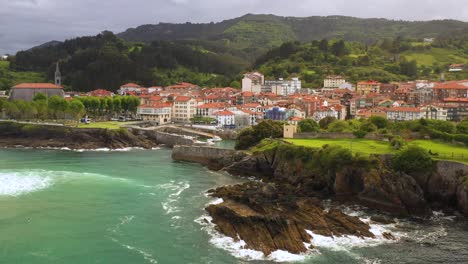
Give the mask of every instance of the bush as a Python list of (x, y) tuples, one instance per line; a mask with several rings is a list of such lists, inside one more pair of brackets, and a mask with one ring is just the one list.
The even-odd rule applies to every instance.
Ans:
[(300, 132), (319, 132), (320, 128), (318, 124), (314, 120), (310, 119), (304, 119), (298, 123), (298, 126), (300, 130)]
[(367, 131), (359, 129), (359, 130), (354, 131), (353, 134), (358, 138), (363, 138), (367, 135)]
[(433, 167), (433, 161), (430, 155), (427, 151), (422, 148), (415, 146), (411, 146), (404, 149), (399, 152), (393, 157), (392, 164), (394, 169), (398, 171), (408, 173), (417, 172), (421, 172), (431, 170)]
[(319, 124), (320, 128), (325, 129), (327, 129), (329, 125), (337, 120), (335, 117), (332, 117), (328, 116), (324, 118), (319, 121)]
[(269, 138), (281, 138), (283, 135), (283, 124), (284, 123), (270, 120), (265, 120), (259, 124), (250, 128), (246, 128), (240, 132), (236, 140), (235, 149), (242, 150), (247, 149), (254, 146), (259, 143), (262, 139)]
[(328, 127), (327, 131), (332, 132), (344, 132), (348, 130), (349, 126), (347, 122), (341, 120), (337, 120), (332, 123), (328, 125)]
[(388, 124), (388, 120), (386, 118), (378, 116), (373, 116), (369, 118), (368, 121), (373, 124), (379, 129), (387, 128)]
[(396, 136), (391, 139), (390, 144), (394, 150), (400, 150), (405, 144), (406, 143), (401, 136)]

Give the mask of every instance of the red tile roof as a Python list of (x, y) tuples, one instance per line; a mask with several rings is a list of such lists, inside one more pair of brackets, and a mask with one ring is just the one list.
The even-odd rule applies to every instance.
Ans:
[(226, 110), (222, 110), (224, 111), (220, 111), (213, 114), (216, 116), (231, 116), (235, 114), (233, 113), (232, 112), (227, 110)]
[(191, 98), (192, 97), (184, 96), (177, 96), (175, 100), (175, 101), (180, 102), (186, 102), (190, 100)]
[(421, 112), (423, 111), (419, 108), (413, 107), (395, 107), (393, 108), (389, 108), (388, 111), (407, 112)]
[(224, 108), (228, 105), (224, 103), (208, 103), (206, 104), (205, 104), (197, 106), (197, 108)]
[(62, 88), (64, 87), (49, 83), (21, 83), (11, 88), (18, 89), (64, 89)]
[(137, 84), (133, 83), (128, 83), (123, 85), (120, 87), (125, 87), (136, 88), (140, 88), (141, 86)]
[(455, 81), (451, 82), (439, 83), (434, 86), (434, 89), (468, 89), (468, 80), (465, 80), (461, 81)]

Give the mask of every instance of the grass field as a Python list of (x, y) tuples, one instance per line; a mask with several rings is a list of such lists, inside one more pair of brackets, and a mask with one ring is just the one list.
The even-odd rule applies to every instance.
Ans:
[(112, 121), (108, 121), (106, 122), (92, 122), (89, 124), (80, 124), (79, 123), (78, 128), (92, 128), (111, 129), (117, 129), (121, 128), (121, 126), (133, 123), (134, 122), (124, 122)]
[(406, 57), (406, 59), (411, 60), (416, 60), (419, 65), (432, 66), (436, 62), (442, 65), (446, 64), (459, 63), (464, 63), (468, 60), (468, 56), (461, 54), (449, 49), (437, 48), (431, 48), (433, 49), (422, 51), (408, 51), (403, 53), (402, 56)]
[[(338, 145), (350, 149), (355, 153), (372, 154), (390, 154), (398, 152), (392, 148), (388, 142), (363, 139), (290, 139), (285, 140), (294, 144), (309, 147), (320, 147), (326, 144), (333, 145)], [(416, 145), (439, 155), (433, 155), (433, 158), (458, 161), (468, 163), (468, 148), (460, 146), (439, 142), (427, 140), (417, 140), (407, 143), (410, 145)]]

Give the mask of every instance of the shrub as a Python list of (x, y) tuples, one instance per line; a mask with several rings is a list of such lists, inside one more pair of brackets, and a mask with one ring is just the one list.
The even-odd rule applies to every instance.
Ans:
[(400, 150), (405, 144), (406, 143), (401, 136), (396, 136), (391, 139), (390, 144), (391, 145), (393, 149)]
[(283, 135), (283, 124), (284, 123), (270, 120), (266, 120), (251, 128), (247, 128), (241, 131), (238, 136), (236, 140), (236, 144), (235, 149), (247, 149), (254, 146), (259, 143), (262, 139), (269, 138), (281, 138)]
[(327, 131), (332, 132), (344, 132), (348, 130), (349, 126), (347, 122), (341, 120), (337, 120), (330, 124), (329, 125)]
[(411, 146), (404, 149), (399, 152), (393, 157), (392, 164), (395, 170), (407, 173), (417, 172), (421, 172), (433, 169), (433, 161), (430, 155), (427, 151), (422, 148), (415, 146)]
[(319, 125), (314, 120), (310, 119), (304, 119), (298, 123), (298, 126), (301, 132), (318, 132), (320, 129)]
[(360, 129), (353, 132), (353, 134), (358, 138), (363, 138), (367, 135), (367, 131)]
[(324, 129), (328, 129), (328, 126), (332, 123), (336, 121), (337, 119), (334, 117), (332, 117), (328, 116), (324, 118), (319, 121), (319, 124), (320, 128)]
[(371, 116), (368, 120), (369, 122), (373, 124), (379, 129), (387, 128), (388, 124), (388, 120), (386, 118), (378, 116)]

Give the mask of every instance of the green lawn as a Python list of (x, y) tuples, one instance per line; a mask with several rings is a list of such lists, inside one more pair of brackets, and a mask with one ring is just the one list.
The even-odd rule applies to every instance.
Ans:
[[(320, 147), (326, 144), (333, 145), (338, 145), (350, 149), (354, 152), (366, 154), (391, 154), (396, 152), (396, 150), (392, 149), (388, 142), (363, 139), (289, 139), (285, 140), (294, 144), (309, 147)], [(436, 159), (442, 159), (458, 161), (468, 163), (468, 148), (460, 146), (444, 143), (428, 140), (417, 140), (407, 143), (410, 145), (416, 145), (434, 153), (439, 154), (432, 157)]]
[(108, 121), (106, 122), (92, 122), (89, 124), (80, 124), (79, 123), (78, 128), (93, 128), (112, 129), (118, 129), (122, 126), (124, 125), (134, 123), (132, 122), (124, 122), (112, 121)]

